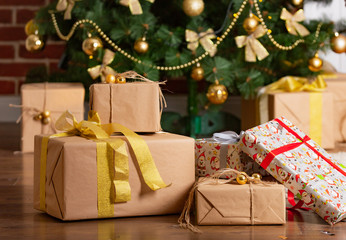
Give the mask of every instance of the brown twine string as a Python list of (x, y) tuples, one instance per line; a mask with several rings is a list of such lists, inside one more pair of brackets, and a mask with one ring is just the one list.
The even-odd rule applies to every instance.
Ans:
[[(235, 180), (238, 174), (243, 174), (246, 178), (249, 184), (256, 184), (260, 183), (266, 186), (271, 186), (274, 182), (265, 182), (260, 179), (255, 178), (251, 177), (244, 172), (240, 172), (234, 169), (225, 168), (227, 169), (222, 169), (218, 171), (212, 175), (208, 177), (201, 178), (194, 184), (189, 193), (188, 198), (185, 203), (183, 210), (178, 220), (178, 222), (181, 228), (188, 229), (195, 233), (203, 233), (200, 229), (192, 224), (190, 218), (190, 211), (193, 203), (195, 190), (202, 185), (218, 185), (230, 183)], [(219, 181), (221, 176), (226, 174), (234, 174), (231, 179), (224, 180), (224, 178), (222, 182)]]

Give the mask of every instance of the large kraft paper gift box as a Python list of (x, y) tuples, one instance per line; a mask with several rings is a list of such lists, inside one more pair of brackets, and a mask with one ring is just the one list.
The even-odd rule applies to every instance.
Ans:
[(260, 183), (256, 184), (246, 184), (242, 185), (236, 184), (221, 184), (217, 185), (213, 184), (205, 184), (198, 186), (195, 192), (196, 199), (197, 224), (202, 225), (254, 225), (277, 224), (284, 224), (286, 220), (285, 190), (283, 185), (275, 183), (276, 184), (265, 184)]
[(287, 189), (293, 193), (295, 197), (302, 200), (306, 206), (312, 209), (326, 221), (330, 224), (334, 224), (345, 218), (346, 214), (346, 167), (334, 159), (322, 148), (284, 117), (281, 117), (248, 130), (244, 132), (241, 149), (250, 156), (280, 182), (284, 184)]
[[(40, 134), (51, 134), (56, 132), (54, 124), (61, 114), (67, 110), (71, 112), (75, 115), (76, 119), (80, 121), (84, 118), (84, 99), (85, 91), (83, 85), (80, 83), (34, 83), (30, 84), (23, 84), (21, 88), (22, 108), (22, 127), (21, 148), (22, 152), (34, 152), (34, 136)], [(35, 120), (35, 116), (47, 110), (50, 112), (50, 118), (51, 122), (47, 124), (43, 124), (40, 120)]]
[[(141, 136), (147, 144), (160, 175), (166, 184), (171, 184), (170, 186), (154, 191), (149, 188), (144, 181), (136, 161), (132, 147), (126, 147), (129, 157), (129, 184), (131, 188), (131, 200), (114, 204), (111, 196), (115, 190), (111, 187), (103, 187), (102, 180), (108, 181), (110, 186), (113, 181), (111, 176), (115, 173), (98, 174), (100, 164), (97, 160), (97, 149), (96, 142), (78, 136), (66, 137), (58, 137), (49, 139), (47, 148), (46, 175), (46, 181), (42, 182), (45, 189), (43, 206), (48, 214), (63, 220), (72, 220), (87, 219), (166, 214), (179, 213), (183, 208), (186, 197), (195, 180), (194, 171), (194, 140), (188, 137), (167, 133), (158, 133)], [(43, 210), (40, 192), (41, 146), (44, 135), (35, 136), (34, 173), (34, 207), (39, 210)], [(103, 203), (109, 204), (110, 213), (104, 214), (105, 209), (98, 207)], [(112, 136), (111, 139), (119, 138), (128, 141), (122, 136)], [(109, 192), (104, 199), (97, 196)]]
[(157, 132), (161, 130), (160, 117), (161, 119), (160, 103), (162, 103), (162, 96), (159, 84), (155, 82), (140, 82), (128, 82), (124, 84), (109, 84), (103, 83), (90, 85), (90, 110), (94, 110), (97, 111), (101, 119), (101, 124), (112, 123), (118, 123), (136, 132)]

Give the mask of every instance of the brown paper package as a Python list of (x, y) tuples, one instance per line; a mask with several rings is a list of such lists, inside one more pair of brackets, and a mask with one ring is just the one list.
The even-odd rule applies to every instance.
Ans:
[[(59, 118), (61, 114), (67, 110), (73, 113), (77, 120), (79, 121), (83, 120), (84, 114), (84, 99), (85, 91), (83, 85), (80, 83), (33, 83), (31, 84), (26, 84), (22, 85), (21, 89), (22, 105), (26, 107), (33, 107), (43, 111), (44, 110), (49, 110), (53, 123)], [(33, 119), (33, 114), (27, 111), (23, 111), (22, 120), (22, 127), (21, 148), (22, 152), (34, 152), (34, 136), (40, 134), (52, 134), (54, 131), (51, 124), (44, 125), (39, 121)]]
[[(255, 225), (278, 224), (284, 224), (286, 220), (285, 192), (283, 184), (272, 184), (268, 185), (258, 184), (246, 184), (242, 185), (236, 184), (222, 184), (218, 185), (213, 184), (201, 185), (196, 189), (196, 195), (197, 225)], [(252, 187), (252, 191), (250, 191), (250, 187)]]
[[(194, 182), (194, 139), (188, 137), (166, 133), (155, 133), (157, 134), (141, 135), (146, 142), (150, 150), (158, 170), (165, 183), (173, 185), (166, 188), (155, 191), (150, 190), (145, 184), (138, 167), (132, 150), (129, 151), (129, 181), (131, 188), (131, 200), (125, 203), (118, 203), (114, 204), (114, 217), (118, 217), (171, 214), (181, 212), (188, 193)], [(46, 184), (46, 212), (50, 215), (63, 220), (68, 220), (91, 219), (98, 218), (97, 201), (97, 180), (96, 143), (91, 140), (75, 136), (69, 137), (53, 138), (49, 140), (47, 157)], [(42, 135), (35, 137), (34, 170), (34, 208), (39, 209), (40, 158)], [(123, 136), (112, 136), (112, 138), (121, 138), (125, 140)]]
[(130, 82), (132, 83), (118, 84), (93, 84), (90, 88), (90, 109), (98, 112), (102, 124), (113, 123), (118, 123), (136, 132), (157, 132), (161, 130), (160, 119), (161, 116), (160, 111), (160, 103), (159, 86), (157, 83), (143, 82)]

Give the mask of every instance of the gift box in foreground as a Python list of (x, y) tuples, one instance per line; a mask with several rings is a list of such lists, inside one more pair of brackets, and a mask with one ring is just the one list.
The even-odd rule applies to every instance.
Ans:
[[(131, 201), (113, 203), (114, 191), (113, 180), (120, 180), (120, 185), (127, 183), (121, 181), (126, 171), (118, 171), (118, 178), (114, 177), (114, 168), (108, 166), (109, 170), (101, 168), (100, 164), (112, 166), (111, 162), (101, 163), (98, 157), (103, 154), (111, 154), (109, 150), (105, 153), (99, 151), (98, 146), (99, 142), (76, 136), (66, 137), (57, 137), (49, 139), (47, 147), (46, 171), (43, 173), (45, 177), (40, 181), (42, 177), (42, 158), (42, 141), (44, 136), (35, 136), (34, 173), (34, 208), (44, 211), (53, 216), (65, 220), (71, 220), (101, 218), (150, 215), (178, 213), (182, 210), (187, 195), (195, 180), (194, 171), (194, 140), (188, 137), (166, 133), (159, 133), (141, 136), (147, 144), (154, 160), (158, 171), (164, 182), (172, 185), (155, 191), (151, 190), (144, 181), (132, 147), (126, 147), (129, 159), (124, 162), (129, 164), (129, 184), (131, 188)], [(126, 139), (122, 136), (113, 136), (107, 140)], [(114, 164), (120, 164), (121, 160), (114, 156)], [(46, 190), (41, 192), (40, 188)], [(127, 141), (126, 146), (130, 146)]]
[(242, 185), (236, 184), (222, 184), (218, 185), (212, 184), (204, 184), (197, 187), (196, 192), (196, 201), (197, 223), (200, 225), (253, 225), (276, 224), (284, 224), (286, 220), (285, 193), (284, 186), (280, 184), (260, 184), (246, 184)]
[(124, 84), (93, 84), (90, 88), (90, 109), (97, 111), (101, 119), (101, 123), (103, 124), (116, 122), (136, 132), (157, 132), (161, 130), (160, 120), (161, 116), (160, 107), (161, 96), (162, 97), (159, 84), (155, 82), (128, 82)]
[[(25, 84), (21, 86), (22, 109), (22, 126), (21, 149), (24, 152), (34, 152), (34, 136), (40, 134), (51, 134), (56, 132), (54, 124), (58, 118), (64, 111), (68, 110), (74, 114), (78, 121), (83, 120), (84, 114), (84, 97), (85, 91), (83, 85), (80, 83), (34, 83), (30, 84)], [(44, 119), (41, 114), (48, 111), (49, 115), (47, 119)]]
[(346, 167), (336, 161), (329, 154), (295, 126), (285, 118), (281, 117), (246, 131), (242, 138), (242, 150), (250, 156), (280, 182), (284, 184), (295, 196), (303, 201), (307, 207), (312, 209), (326, 221), (330, 224), (334, 224), (345, 218), (346, 214), (346, 172), (345, 174)]

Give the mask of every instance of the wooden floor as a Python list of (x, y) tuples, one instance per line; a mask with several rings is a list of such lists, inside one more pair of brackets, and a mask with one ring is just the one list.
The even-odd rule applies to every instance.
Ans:
[(125, 218), (103, 220), (94, 220), (70, 222), (63, 222), (33, 209), (32, 205), (33, 197), (33, 154), (12, 154), (19, 149), (19, 127), (13, 124), (6, 124), (0, 123), (0, 236), (0, 240), (23, 239), (28, 240), (33, 239), (38, 240), (45, 239), (73, 240), (78, 239), (107, 240), (112, 239), (123, 240), (144, 239), (142, 240), (173, 239), (183, 240), (188, 239), (267, 239), (334, 239), (346, 239), (346, 222), (341, 222), (332, 227), (327, 224), (317, 215), (311, 212), (300, 211), (288, 213), (288, 220), (285, 225), (273, 226), (216, 226), (200, 227), (202, 234), (197, 234), (181, 229), (177, 225), (178, 215)]

